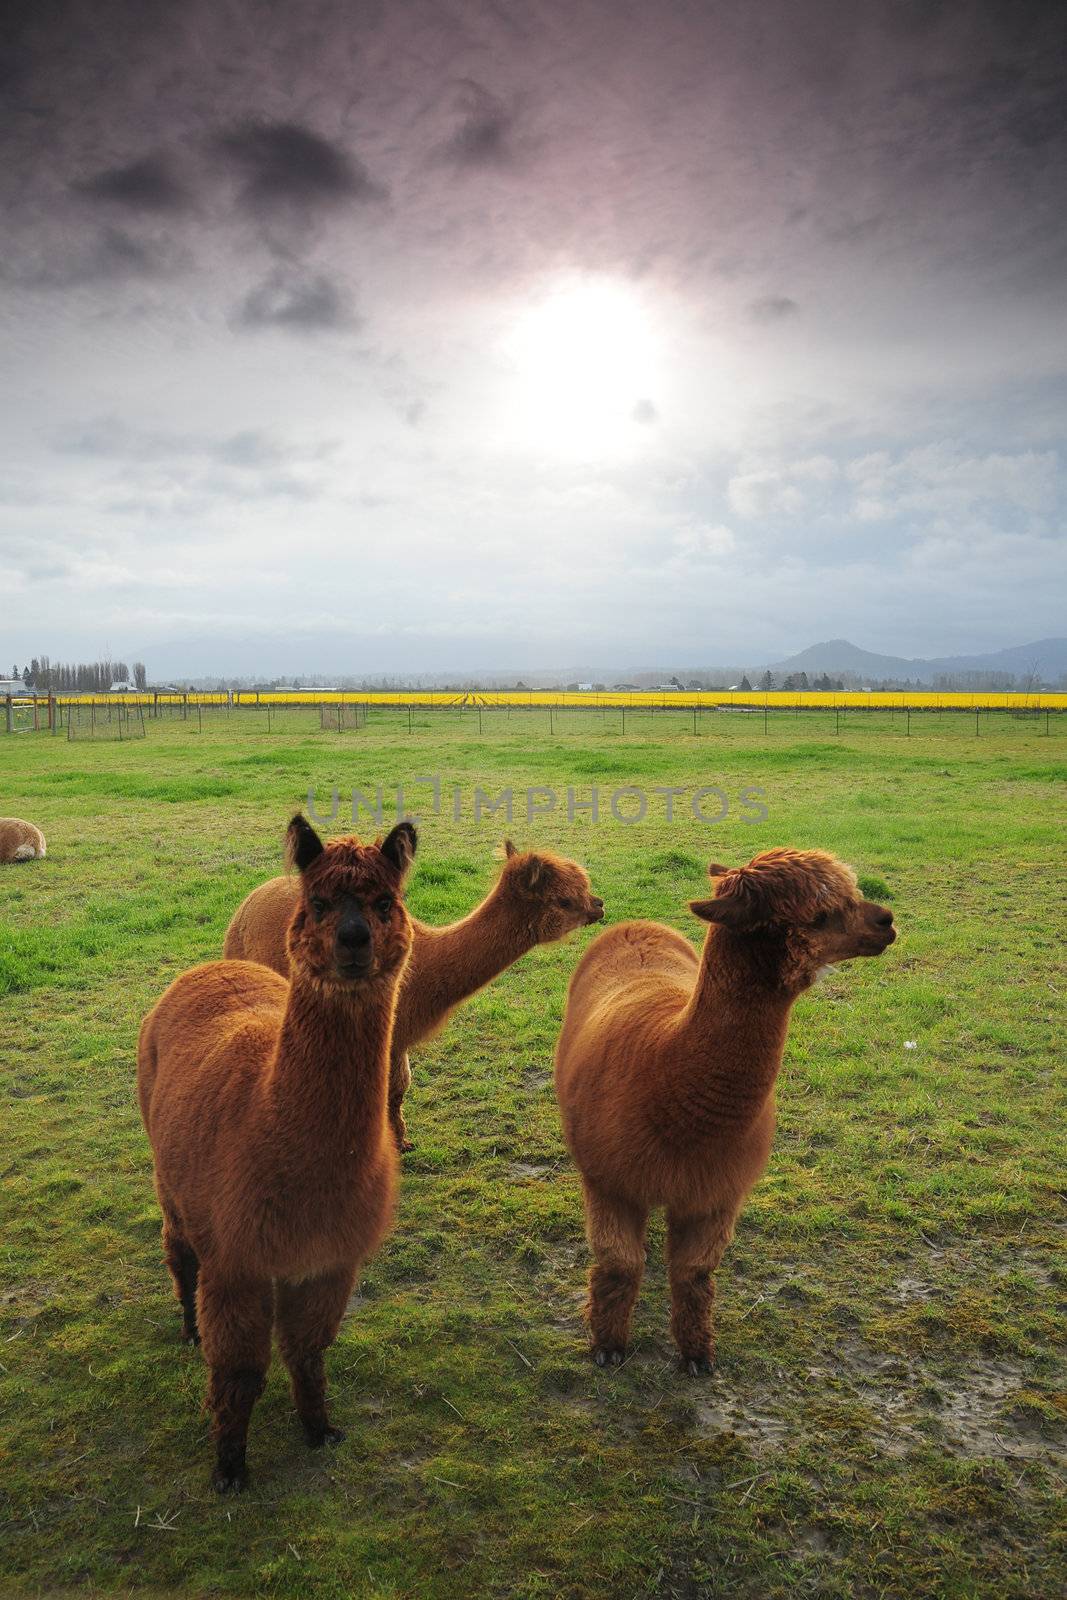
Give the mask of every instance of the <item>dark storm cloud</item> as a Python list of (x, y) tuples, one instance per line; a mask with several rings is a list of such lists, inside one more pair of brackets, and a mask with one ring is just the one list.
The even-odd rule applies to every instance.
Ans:
[(383, 188), (373, 182), (361, 163), (335, 144), (295, 122), (258, 123), (250, 122), (217, 135), (214, 146), (244, 177), (243, 200), (252, 209), (294, 204), (305, 206), (334, 205), (347, 201), (365, 201), (384, 198)]
[(748, 310), (754, 321), (767, 324), (783, 320), (798, 314), (800, 308), (796, 301), (786, 296), (767, 295), (750, 302)]
[(350, 326), (354, 321), (343, 293), (326, 274), (304, 274), (280, 268), (250, 291), (240, 306), (236, 318), (237, 325), (247, 329), (279, 328), (296, 332), (316, 332)]
[(503, 101), (476, 81), (468, 79), (457, 84), (451, 112), (457, 124), (443, 147), (443, 155), (461, 165), (478, 166), (504, 162), (511, 154), (509, 140), (513, 118)]
[(165, 157), (154, 155), (124, 165), (104, 170), (89, 178), (78, 180), (71, 186), (75, 192), (93, 200), (113, 203), (136, 211), (177, 212), (186, 209), (191, 201), (188, 192), (177, 179)]

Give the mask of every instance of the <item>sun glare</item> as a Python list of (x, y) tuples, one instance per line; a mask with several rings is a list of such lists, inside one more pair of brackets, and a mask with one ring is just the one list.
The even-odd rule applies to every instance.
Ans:
[(654, 396), (657, 389), (656, 350), (649, 317), (637, 294), (629, 286), (608, 280), (583, 280), (561, 285), (521, 312), (504, 345), (515, 376), (514, 424), (525, 442), (572, 453), (619, 451), (637, 445), (656, 415)]

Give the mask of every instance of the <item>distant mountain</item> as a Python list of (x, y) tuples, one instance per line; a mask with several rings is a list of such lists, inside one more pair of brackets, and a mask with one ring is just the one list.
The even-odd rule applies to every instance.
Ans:
[(814, 645), (785, 660), (771, 664), (770, 670), (779, 678), (802, 672), (812, 675), (848, 673), (878, 680), (889, 678), (931, 682), (936, 678), (974, 672), (1012, 674), (1023, 682), (1033, 674), (1036, 679), (1054, 683), (1067, 673), (1067, 638), (1050, 638), (991, 652), (938, 658), (907, 658), (877, 654), (863, 649), (846, 640), (833, 640)]

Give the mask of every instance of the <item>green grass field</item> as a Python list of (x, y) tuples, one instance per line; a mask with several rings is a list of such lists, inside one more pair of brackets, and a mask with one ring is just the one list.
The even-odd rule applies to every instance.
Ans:
[[(0, 1593), (309, 1596), (1053, 1596), (1067, 1585), (1062, 1508), (1065, 1439), (1062, 1085), (1067, 737), (1009, 717), (916, 722), (776, 716), (687, 718), (567, 720), (461, 716), (374, 715), (358, 732), (320, 732), (318, 714), (297, 713), (270, 733), (251, 721), (149, 722), (144, 740), (0, 734), (0, 809), (45, 827), (48, 859), (0, 872)], [(707, 860), (742, 861), (771, 844), (826, 847), (855, 864), (869, 892), (893, 905), (901, 937), (884, 958), (839, 969), (797, 1005), (781, 1083), (778, 1144), (719, 1274), (719, 1367), (711, 1379), (682, 1379), (671, 1366), (661, 1228), (653, 1228), (631, 1359), (607, 1374), (588, 1363), (580, 1315), (586, 1262), (579, 1191), (561, 1141), (549, 1073), (569, 973), (592, 931), (526, 956), (417, 1055), (397, 1230), (372, 1263), (328, 1362), (334, 1413), (349, 1439), (326, 1456), (304, 1450), (279, 1364), (252, 1419), (250, 1492), (222, 1502), (211, 1493), (201, 1357), (178, 1344), (178, 1313), (160, 1257), (150, 1158), (133, 1095), (139, 1018), (177, 972), (218, 955), (229, 914), (249, 888), (278, 869), (284, 824), (314, 784), (318, 801), (434, 773), (443, 779), (442, 815), (425, 816), (426, 786), (410, 791), (424, 822), (409, 904), (430, 922), (463, 915), (491, 884), (502, 818), (472, 819), (473, 789), (600, 789), (721, 786), (731, 801), (726, 821), (701, 825), (680, 799), (668, 824), (660, 796), (639, 824), (516, 815), (506, 832), (583, 860), (613, 919), (647, 915), (701, 935), (684, 902), (705, 892)], [(760, 787), (768, 819), (745, 823), (737, 796)]]

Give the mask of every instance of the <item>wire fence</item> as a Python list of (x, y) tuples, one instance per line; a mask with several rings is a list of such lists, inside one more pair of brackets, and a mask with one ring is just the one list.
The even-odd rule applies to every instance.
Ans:
[(338, 696), (313, 699), (192, 695), (164, 697), (85, 696), (7, 702), (7, 731), (96, 741), (143, 739), (167, 733), (201, 738), (359, 736), (368, 730), (399, 736), (460, 736), (499, 741), (548, 738), (585, 741), (686, 737), (742, 741), (754, 737), (872, 735), (944, 739), (973, 738), (1028, 730), (1049, 737), (1067, 733), (1067, 696), (1044, 696), (1064, 703), (1043, 705), (1016, 698), (1012, 705), (940, 703), (881, 705), (862, 697), (831, 705), (792, 698), (792, 703), (706, 703), (684, 706), (651, 702), (633, 704), (502, 701), (365, 699)]

